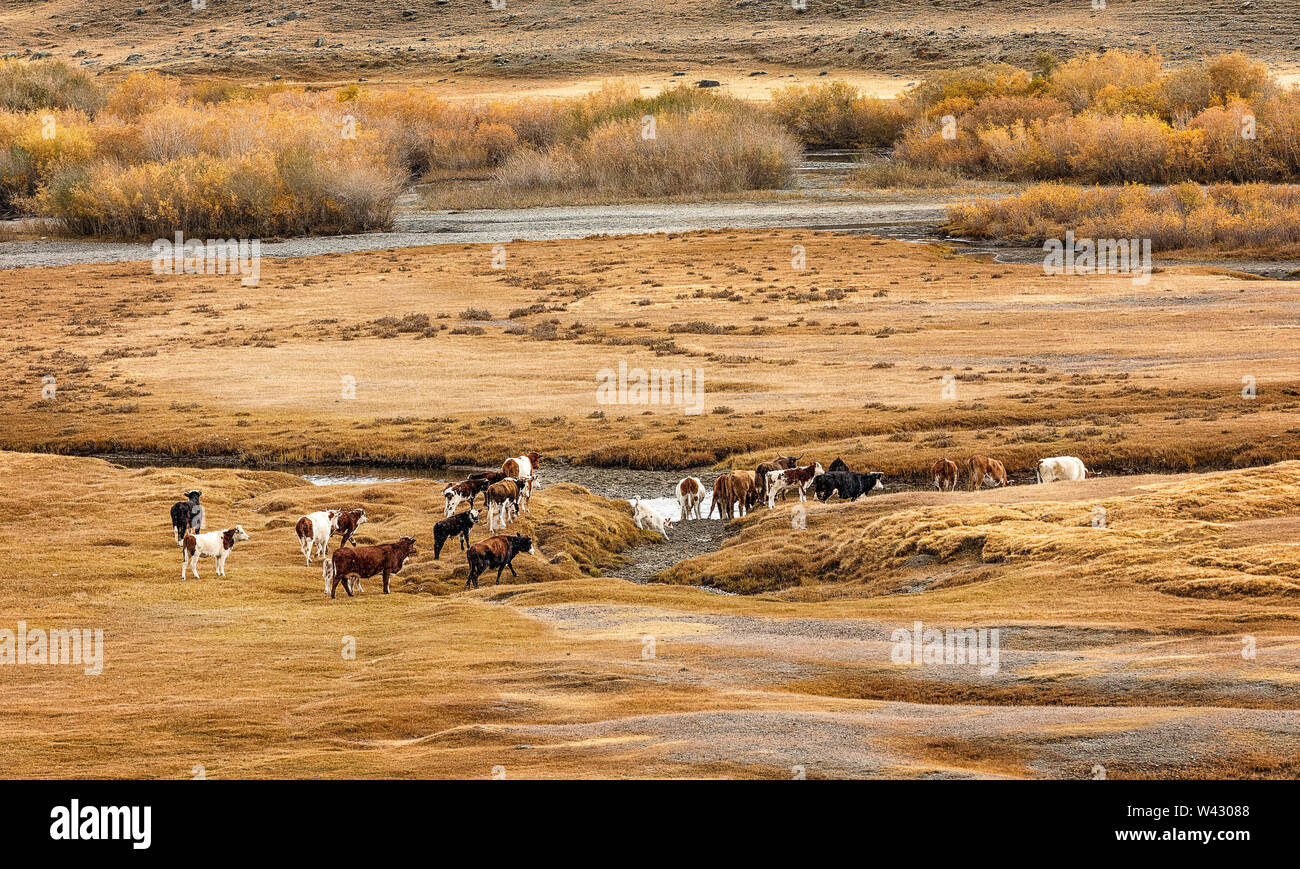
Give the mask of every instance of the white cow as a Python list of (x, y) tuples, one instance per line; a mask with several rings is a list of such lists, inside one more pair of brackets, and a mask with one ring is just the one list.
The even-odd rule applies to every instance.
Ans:
[(640, 502), (639, 498), (632, 498), (629, 502), (632, 506), (634, 525), (641, 530), (647, 528), (656, 532), (666, 541), (668, 540), (667, 529), (672, 527), (672, 520), (661, 516)]
[(681, 517), (679, 521), (684, 522), (691, 518), (692, 512), (696, 520), (701, 519), (701, 508), (704, 490), (702, 482), (696, 477), (687, 477), (678, 482), (676, 490), (677, 499), (681, 512)]
[(306, 559), (306, 564), (310, 566), (310, 561), (313, 551), (321, 558), (326, 557), (329, 538), (338, 530), (340, 510), (326, 510), (304, 515), (296, 522), (296, 531), (300, 544), (300, 549)]
[(1047, 483), (1055, 481), (1075, 481), (1082, 480), (1091, 474), (1086, 468), (1082, 460), (1076, 457), (1061, 456), (1042, 459), (1038, 461), (1036, 469), (1036, 478), (1039, 483)]
[(236, 542), (249, 540), (249, 535), (238, 525), (233, 528), (199, 534), (187, 534), (183, 542), (182, 581), (186, 579), (187, 567), (192, 567), (195, 579), (201, 578), (197, 572), (197, 563), (201, 557), (211, 557), (215, 559), (217, 576), (225, 576), (225, 563)]

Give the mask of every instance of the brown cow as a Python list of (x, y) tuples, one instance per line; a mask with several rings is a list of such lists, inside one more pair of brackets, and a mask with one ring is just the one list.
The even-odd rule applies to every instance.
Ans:
[(1000, 461), (982, 456), (973, 456), (968, 460), (969, 478), (969, 487), (972, 491), (980, 489), (982, 484), (990, 487), (1007, 486), (1007, 478), (1004, 465)]
[(749, 512), (757, 501), (757, 497), (754, 474), (750, 471), (736, 470), (723, 475), (715, 480), (710, 515), (712, 517), (714, 509), (718, 510), (720, 519), (731, 520), (738, 515), (743, 516)]
[(509, 568), (514, 577), (519, 577), (512, 564), (514, 557), (521, 553), (536, 554), (531, 538), (517, 534), (513, 536), (505, 535), (495, 535), (472, 545), (467, 551), (469, 570), (466, 588), (479, 586), (478, 578), (487, 569), (494, 567), (498, 569), (496, 581), (498, 585), (504, 569)]
[(400, 571), (406, 559), (416, 551), (414, 537), (403, 537), (398, 542), (366, 546), (355, 546), (351, 549), (340, 548), (324, 563), (323, 574), (327, 595), (335, 599), (337, 585), (342, 582), (348, 595), (353, 596), (354, 592), (346, 577), (352, 574), (357, 575), (356, 588), (361, 591), (361, 580), (382, 573), (384, 594), (390, 593), (390, 576)]
[(756, 494), (755, 503), (767, 500), (767, 474), (773, 470), (784, 470), (796, 467), (801, 456), (784, 456), (778, 454), (777, 460), (760, 463), (754, 472), (756, 488)]
[(728, 520), (732, 519), (732, 506), (735, 502), (731, 500), (730, 474), (723, 474), (716, 478), (713, 486), (711, 502), (710, 519), (713, 513), (717, 509), (720, 519)]
[(931, 469), (931, 476), (934, 484), (939, 491), (954, 491), (957, 480), (958, 470), (956, 463), (947, 458), (941, 458), (934, 463)]

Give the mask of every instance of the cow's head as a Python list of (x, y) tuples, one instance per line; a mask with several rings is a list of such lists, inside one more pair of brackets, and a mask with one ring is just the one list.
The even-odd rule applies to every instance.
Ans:
[(184, 493), (184, 495), (190, 502), (197, 502), (201, 498), (202, 492), (199, 490), (191, 490)]
[(540, 463), (541, 455), (535, 452), (522, 454), (529, 459), (531, 464), (535, 467)]
[(815, 461), (812, 466), (813, 474), (814, 478), (815, 477), (819, 476), (825, 473), (825, 472), (821, 464)]
[(512, 554), (523, 553), (536, 554), (532, 539), (526, 536), (516, 534), (509, 541)]
[(784, 456), (778, 454), (777, 464), (784, 469), (791, 469), (798, 466), (798, 462), (802, 455), (796, 456)]
[(356, 509), (351, 512), (358, 526), (367, 522), (368, 519), (365, 513), (364, 509)]
[(466, 511), (469, 519), (472, 524), (477, 522), (479, 518), (479, 511), (472, 509)]
[(885, 488), (882, 481), (883, 473), (881, 472), (871, 472), (866, 475), (869, 479), (869, 484), (866, 491), (882, 490)]
[(226, 529), (222, 534), (223, 543), (225, 549), (233, 548), (235, 543), (249, 540), (251, 536), (240, 526), (238, 525), (231, 529)]
[(415, 538), (410, 536), (403, 536), (398, 542), (399, 545), (404, 547), (407, 555), (416, 553)]

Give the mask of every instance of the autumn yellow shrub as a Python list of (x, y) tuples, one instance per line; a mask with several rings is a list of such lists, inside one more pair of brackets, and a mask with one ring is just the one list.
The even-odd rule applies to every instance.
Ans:
[(1096, 95), (1104, 89), (1112, 88), (1121, 93), (1130, 88), (1139, 90), (1160, 79), (1163, 72), (1163, 63), (1159, 54), (1113, 49), (1100, 54), (1090, 54), (1074, 58), (1060, 64), (1052, 71), (1048, 94), (1067, 102), (1077, 113), (1091, 106)]
[(81, 164), (90, 157), (95, 148), (85, 116), (77, 112), (47, 112), (40, 113), (0, 113), (0, 214), (10, 213), (37, 190), (40, 181), (59, 166)]
[(494, 184), (509, 192), (562, 189), (647, 197), (704, 192), (729, 192), (780, 187), (787, 183), (801, 150), (795, 138), (774, 122), (735, 116), (713, 109), (701, 109), (686, 115), (666, 115), (657, 120), (653, 136), (647, 136), (641, 120), (609, 121), (578, 142), (541, 151), (527, 149), (514, 153), (494, 175)]
[(60, 110), (74, 110), (93, 115), (103, 103), (103, 93), (87, 73), (53, 60), (28, 62), (9, 60), (0, 62), (0, 110), (23, 112), (45, 109)]
[(182, 88), (175, 80), (154, 71), (132, 73), (114, 87), (107, 96), (104, 107), (105, 112), (126, 120), (132, 120), (154, 111), (161, 105), (178, 102), (183, 96)]
[(772, 98), (774, 113), (777, 119), (808, 145), (820, 147), (883, 147), (892, 145), (901, 133), (908, 118), (906, 110), (894, 101), (865, 96), (854, 87), (842, 81), (802, 86), (792, 86), (775, 91)]
[(945, 231), (962, 236), (1007, 238), (1039, 244), (1047, 238), (1063, 238), (1067, 230), (1082, 238), (1150, 238), (1154, 250), (1188, 249), (1293, 256), (1300, 250), (1300, 187), (1292, 185), (1243, 184), (1202, 186), (1186, 182), (1163, 188), (1136, 186), (1082, 188), (1054, 183), (1032, 186), (1016, 196), (974, 199), (949, 207)]
[(995, 63), (935, 72), (907, 90), (902, 101), (915, 112), (930, 117), (940, 117), (946, 112), (933, 110), (936, 105), (953, 98), (965, 98), (975, 102), (994, 97), (1031, 95), (1039, 86), (1027, 71), (1006, 63)]

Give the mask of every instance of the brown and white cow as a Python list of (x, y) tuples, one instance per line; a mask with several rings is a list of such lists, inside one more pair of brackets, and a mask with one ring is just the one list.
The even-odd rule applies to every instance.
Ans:
[(524, 510), (527, 511), (527, 499), (531, 497), (532, 490), (536, 469), (540, 463), (541, 455), (535, 452), (509, 458), (503, 462), (502, 471), (506, 477), (513, 477), (522, 481), (527, 489), (523, 504)]
[(947, 458), (941, 458), (934, 463), (931, 469), (931, 477), (934, 485), (941, 492), (954, 490), (957, 482), (958, 470), (956, 463)]
[(802, 456), (788, 456), (778, 455), (778, 459), (759, 464), (754, 472), (756, 487), (756, 502), (766, 500), (767, 496), (766, 484), (767, 476), (771, 471), (791, 469), (798, 465), (798, 461)]
[(521, 480), (509, 477), (490, 485), (486, 491), (485, 504), (488, 515), (489, 532), (505, 529), (510, 519), (519, 512), (521, 501), (526, 484)]
[(336, 587), (341, 581), (349, 597), (354, 595), (352, 584), (346, 579), (350, 575), (357, 575), (356, 589), (361, 591), (361, 580), (382, 573), (383, 591), (387, 595), (390, 591), (390, 576), (399, 572), (407, 558), (416, 551), (414, 537), (402, 537), (398, 542), (366, 546), (355, 546), (351, 549), (340, 548), (324, 563), (323, 572), (326, 593), (333, 599), (336, 595)]
[(351, 542), (354, 548), (357, 544), (353, 538), (360, 524), (366, 523), (368, 519), (363, 508), (356, 508), (348, 510), (339, 510), (336, 533), (340, 535), (340, 548)]
[(819, 462), (808, 466), (797, 466), (793, 468), (768, 471), (766, 486), (766, 496), (769, 509), (774, 509), (776, 497), (787, 489), (796, 489), (801, 502), (806, 500), (806, 493), (815, 478), (825, 472)]
[(182, 543), (182, 581), (187, 578), (187, 567), (192, 569), (196, 580), (200, 578), (197, 572), (197, 564), (200, 558), (207, 557), (215, 558), (216, 576), (225, 576), (225, 563), (236, 543), (251, 539), (240, 525), (232, 528), (198, 534), (186, 533)]
[(969, 489), (978, 490), (982, 484), (992, 488), (1007, 485), (1007, 478), (1004, 465), (1000, 461), (983, 456), (973, 456), (968, 460), (969, 481)]
[(681, 513), (680, 522), (685, 522), (691, 517), (692, 512), (697, 520), (702, 518), (700, 514), (704, 491), (702, 482), (697, 478), (689, 476), (678, 482), (676, 489), (676, 495)]
[(318, 557), (325, 557), (330, 536), (338, 529), (339, 510), (327, 510), (314, 512), (300, 517), (295, 526), (296, 533), (300, 544), (300, 549), (306, 560), (306, 564), (310, 566), (311, 556), (314, 551)]
[(448, 483), (444, 488), (445, 510), (445, 517), (451, 517), (455, 513), (460, 503), (468, 501), (472, 510), (476, 498), (492, 484), (503, 480), (507, 475), (501, 471), (487, 471), (470, 474), (464, 481)]

